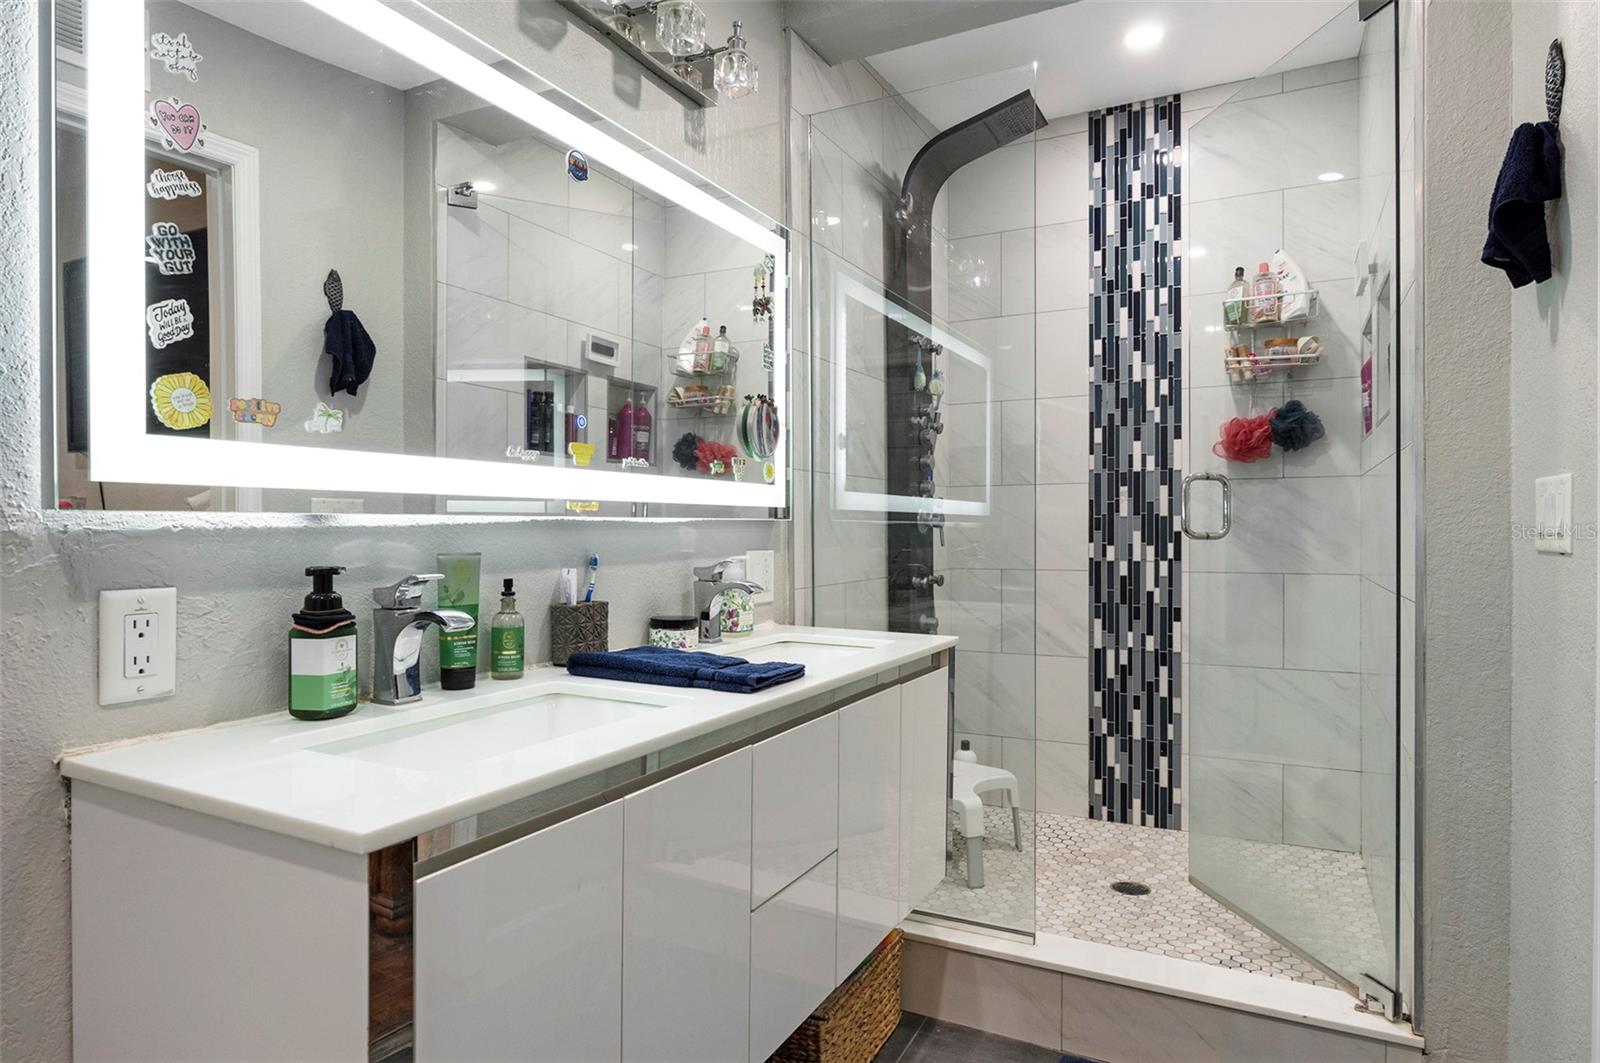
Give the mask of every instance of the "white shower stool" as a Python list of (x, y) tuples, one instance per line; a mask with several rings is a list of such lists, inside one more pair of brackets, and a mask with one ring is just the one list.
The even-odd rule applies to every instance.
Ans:
[(976, 763), (957, 760), (952, 762), (953, 775), (950, 808), (960, 814), (960, 829), (966, 845), (968, 887), (975, 889), (984, 886), (983, 852), (984, 840), (984, 815), (981, 795), (1002, 790), (1011, 808), (1015, 848), (1021, 852), (1019, 797), (1019, 784), (1014, 774), (1005, 770)]

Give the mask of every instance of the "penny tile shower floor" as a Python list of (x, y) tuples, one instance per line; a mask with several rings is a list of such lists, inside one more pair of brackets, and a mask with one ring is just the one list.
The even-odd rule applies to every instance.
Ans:
[[(1013, 849), (1010, 812), (1004, 808), (986, 807), (985, 887), (975, 890), (965, 887), (965, 847), (956, 836), (946, 878), (923, 905), (927, 911), (990, 924), (1013, 925), (1027, 906), (1035, 837), (1037, 832), (1037, 931), (1326, 986), (1336, 985), (1325, 974), (1191, 884), (1188, 879), (1188, 833), (1044, 813), (1022, 815), (1023, 851)], [(1386, 953), (1359, 855), (1293, 846), (1233, 842), (1243, 850), (1234, 855), (1296, 913), (1317, 912), (1322, 928), (1310, 928), (1305, 942), (1341, 970), (1381, 970)], [(1129, 896), (1111, 890), (1110, 883), (1124, 879), (1151, 886), (1148, 896)]]

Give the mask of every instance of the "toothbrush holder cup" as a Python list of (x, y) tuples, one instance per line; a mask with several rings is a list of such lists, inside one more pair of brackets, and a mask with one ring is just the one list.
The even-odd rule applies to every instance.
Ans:
[(581, 652), (603, 652), (609, 650), (608, 603), (603, 600), (570, 605), (554, 603), (551, 607), (551, 664), (564, 665), (571, 654)]

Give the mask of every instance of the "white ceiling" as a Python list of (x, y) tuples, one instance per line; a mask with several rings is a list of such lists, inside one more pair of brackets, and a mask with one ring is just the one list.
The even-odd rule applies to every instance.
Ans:
[(403, 91), (436, 79), (430, 71), (385, 49), (366, 36), (306, 4), (285, 3), (280, 0), (184, 0), (189, 6), (229, 23), (241, 29), (316, 59)]
[[(1355, 56), (1361, 39), (1359, 23), (1352, 0), (1081, 0), (1061, 7), (870, 56), (867, 61), (895, 90), (905, 93), (1038, 62), (1036, 98), (1047, 119), (1160, 95), (1249, 80), (1271, 70), (1298, 68)], [(972, 111), (971, 92), (918, 93), (915, 104), (934, 123), (943, 127)], [(1162, 43), (1150, 52), (1133, 53), (1123, 45), (1123, 36), (1134, 24), (1159, 21), (1166, 29)]]

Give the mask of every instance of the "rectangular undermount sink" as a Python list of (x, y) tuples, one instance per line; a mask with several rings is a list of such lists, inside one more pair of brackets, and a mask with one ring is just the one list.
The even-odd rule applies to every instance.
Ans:
[(396, 768), (420, 771), (439, 771), (455, 769), (527, 747), (626, 721), (665, 707), (667, 702), (618, 699), (571, 692), (551, 692), (508, 703), (493, 705), (311, 747), (309, 751), (352, 758)]
[(847, 661), (850, 657), (869, 652), (885, 644), (883, 640), (811, 637), (785, 637), (744, 650), (731, 640), (725, 641), (722, 647), (712, 651), (740, 657), (757, 662), (781, 661), (802, 664), (808, 667), (820, 667)]

